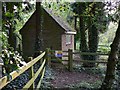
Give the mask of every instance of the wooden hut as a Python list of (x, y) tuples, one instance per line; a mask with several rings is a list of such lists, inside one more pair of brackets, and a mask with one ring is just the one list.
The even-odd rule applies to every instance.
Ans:
[[(50, 48), (54, 50), (63, 50), (65, 51), (71, 48), (72, 49), (74, 50), (74, 34), (76, 34), (76, 31), (72, 28), (71, 28), (69, 24), (63, 20), (60, 16), (56, 16), (53, 12), (52, 10), (47, 10), (49, 9), (42, 8), (41, 23), (42, 23), (41, 27), (42, 31), (41, 34), (42, 32), (42, 36), (41, 38), (43, 46), (42, 49), (43, 50), (47, 49), (45, 48)], [(23, 55), (24, 57), (33, 56), (35, 52), (36, 35), (37, 34), (36, 31), (36, 25), (37, 27), (38, 23), (36, 23), (37, 18), (36, 17), (36, 11), (35, 11), (28, 20), (20, 31), (20, 32), (22, 36), (22, 47)]]

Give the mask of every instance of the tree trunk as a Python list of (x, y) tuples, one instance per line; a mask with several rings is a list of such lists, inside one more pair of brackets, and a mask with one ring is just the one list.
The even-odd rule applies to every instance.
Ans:
[[(80, 31), (79, 29), (80, 33), (80, 51), (83, 52), (87, 52), (88, 50), (87, 41), (85, 29), (85, 24), (84, 17), (82, 15), (84, 11), (83, 7), (84, 9), (84, 2), (82, 5), (80, 2), (79, 7), (79, 25)], [(83, 60), (88, 60), (88, 55), (83, 55), (81, 56)], [(83, 63), (84, 68), (85, 67), (88, 66), (88, 63)]]
[[(13, 47), (15, 51), (16, 50), (16, 47), (17, 45), (16, 45), (17, 44), (17, 38), (14, 32), (15, 31), (15, 25), (12, 25), (13, 24), (12, 22), (14, 21), (11, 20), (11, 21), (8, 20), (10, 24), (9, 24), (9, 34), (8, 34), (9, 38), (8, 38), (8, 43), (10, 45), (10, 47)], [(10, 5), (10, 3), (9, 2), (7, 2), (8, 5), (7, 6), (6, 9), (8, 9), (9, 8), (9, 11), (10, 13), (13, 14), (14, 11), (14, 8), (12, 4)], [(12, 19), (13, 19), (13, 18)]]
[[(89, 39), (88, 44), (89, 48), (89, 52), (96, 53), (97, 52), (98, 44), (98, 31), (95, 25), (94, 24), (92, 25), (92, 21), (91, 16), (88, 22), (88, 23), (90, 27), (88, 30), (88, 41)], [(96, 56), (94, 55), (90, 55), (89, 58), (89, 60), (96, 60)], [(95, 63), (90, 63), (90, 66), (93, 66), (91, 67), (95, 66)], [(90, 26), (91, 24), (92, 26)]]
[[(117, 63), (117, 75), (118, 75), (118, 78), (117, 78), (117, 88), (120, 89), (120, 50), (119, 51), (118, 63)], [(120, 49), (120, 48), (119, 48)]]
[(17, 44), (17, 39), (14, 33), (13, 32), (12, 28), (10, 31), (9, 29), (9, 35), (8, 42), (11, 48), (12, 46), (14, 49), (15, 50), (16, 50)]
[(113, 87), (114, 83), (113, 85), (115, 78), (115, 71), (116, 65), (117, 59), (118, 61), (117, 54), (119, 49), (120, 39), (120, 22), (119, 20), (118, 28), (116, 32), (116, 35), (114, 39), (112, 44), (111, 45), (111, 49), (108, 59), (107, 68), (106, 75), (101, 87), (101, 90), (113, 90)]
[[(80, 25), (80, 51), (83, 52), (87, 52), (88, 51), (87, 42), (86, 38), (87, 40), (86, 35), (85, 28), (84, 21), (82, 16), (79, 17)], [(82, 55), (82, 59), (85, 60), (87, 60), (88, 59), (87, 55)]]
[[(74, 19), (74, 28), (78, 34), (77, 27), (77, 16), (75, 16)], [(77, 35), (76, 33), (74, 40), (74, 48), (76, 51), (76, 43), (77, 39), (76, 41)]]

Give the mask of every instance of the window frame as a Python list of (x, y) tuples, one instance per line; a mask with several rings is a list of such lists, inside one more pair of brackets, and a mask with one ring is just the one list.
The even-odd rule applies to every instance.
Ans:
[(65, 39), (66, 37), (65, 41), (66, 39), (66, 45), (70, 45), (72, 42), (72, 35), (66, 35)]

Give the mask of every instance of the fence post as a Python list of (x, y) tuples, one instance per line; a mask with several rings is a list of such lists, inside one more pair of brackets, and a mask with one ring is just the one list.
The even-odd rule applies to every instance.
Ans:
[(51, 66), (51, 58), (50, 54), (51, 56), (50, 48), (47, 48), (46, 51), (46, 61), (48, 62), (46, 62), (49, 67)]
[[(31, 66), (29, 76), (30, 80), (34, 75), (34, 68), (35, 67)], [(31, 84), (30, 90), (34, 90), (35, 88), (34, 81), (32, 85)], [(28, 61), (32, 61), (33, 59), (33, 57), (28, 57)]]
[(73, 60), (72, 49), (68, 49), (68, 69), (69, 71), (73, 71)]

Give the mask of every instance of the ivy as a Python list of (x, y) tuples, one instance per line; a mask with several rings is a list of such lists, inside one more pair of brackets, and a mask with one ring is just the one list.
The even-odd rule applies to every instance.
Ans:
[[(1, 59), (2, 57), (3, 63), (3, 71), (2, 69), (4, 76), (6, 73), (6, 75), (15, 70), (21, 66), (26, 64), (26, 62), (24, 62), (24, 60), (21, 55), (18, 51), (15, 50), (17, 50), (15, 46), (14, 48), (14, 41), (13, 39), (19, 37), (19, 39), (21, 39), (20, 36), (19, 32), (20, 28), (20, 26), (22, 26), (25, 22), (26, 18), (25, 18), (28, 13), (32, 12), (34, 8), (34, 4), (32, 4), (28, 2), (2, 2), (2, 33), (0, 33), (0, 39), (2, 42), (2, 52), (0, 54)], [(11, 40), (13, 42), (11, 43)], [(22, 42), (17, 42), (20, 43)], [(12, 46), (11, 44), (12, 44), (13, 44)]]
[(15, 50), (11, 47), (8, 48), (4, 47), (4, 49), (2, 51), (1, 58), (2, 56), (3, 64), (4, 64), (3, 67), (3, 74), (7, 74), (6, 73), (8, 74), (13, 71), (20, 67), (21, 66), (26, 64), (26, 62), (24, 62), (24, 60), (18, 51), (13, 51)]

